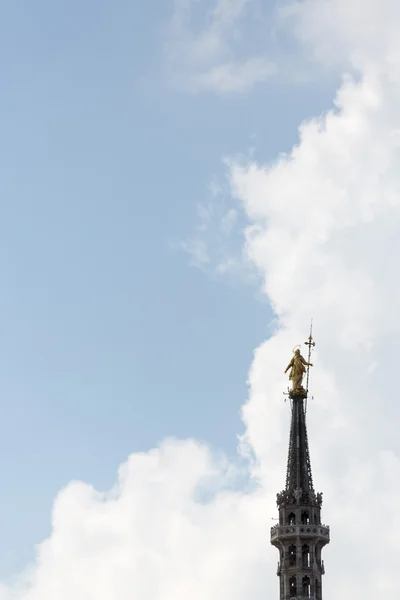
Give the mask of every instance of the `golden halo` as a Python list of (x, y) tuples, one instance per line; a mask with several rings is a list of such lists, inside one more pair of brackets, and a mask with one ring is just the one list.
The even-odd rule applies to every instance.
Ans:
[(301, 349), (301, 345), (298, 345), (293, 348), (293, 353), (294, 353), (296, 349)]

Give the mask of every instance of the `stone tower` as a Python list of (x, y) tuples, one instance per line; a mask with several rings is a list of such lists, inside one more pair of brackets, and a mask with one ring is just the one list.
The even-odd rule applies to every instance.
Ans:
[[(280, 581), (280, 591), (279, 600), (322, 600), (322, 576), (324, 572), (324, 565), (321, 555), (322, 549), (329, 541), (329, 528), (321, 523), (322, 494), (314, 492), (306, 425), (307, 392), (301, 385), (289, 392), (291, 407), (291, 422), (286, 480), (286, 488), (276, 496), (279, 513), (279, 523), (271, 528), (271, 544), (278, 548), (280, 556), (277, 573)], [(310, 334), (308, 342), (310, 359), (311, 347), (314, 343)], [(307, 388), (308, 386), (308, 369), (307, 371)]]

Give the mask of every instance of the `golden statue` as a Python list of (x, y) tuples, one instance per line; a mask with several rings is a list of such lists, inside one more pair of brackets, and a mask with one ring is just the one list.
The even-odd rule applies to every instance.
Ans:
[(302, 384), (303, 377), (306, 372), (306, 366), (314, 366), (305, 360), (301, 354), (299, 348), (297, 348), (294, 353), (293, 357), (286, 369), (285, 373), (290, 369), (289, 379), (292, 381), (292, 392), (299, 390), (300, 391), (304, 391)]

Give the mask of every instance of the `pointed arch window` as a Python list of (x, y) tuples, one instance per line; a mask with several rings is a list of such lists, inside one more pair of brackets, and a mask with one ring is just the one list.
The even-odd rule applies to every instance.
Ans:
[(296, 523), (296, 517), (295, 513), (291, 512), (290, 514), (289, 512), (288, 519), (289, 525), (295, 525)]
[(310, 524), (310, 520), (309, 511), (303, 511), (301, 514), (301, 523), (305, 525), (309, 525)]
[(302, 580), (302, 593), (305, 598), (309, 598), (310, 596), (310, 579), (308, 576), (304, 576)]
[(303, 545), (302, 548), (302, 565), (305, 569), (306, 568), (310, 567), (310, 549), (308, 545)]
[(296, 565), (296, 547), (295, 545), (291, 545), (290, 547), (289, 545), (289, 566), (293, 567), (294, 566)]
[(289, 583), (290, 597), (295, 597), (297, 594), (297, 585), (296, 578), (297, 577), (293, 576), (289, 579)]

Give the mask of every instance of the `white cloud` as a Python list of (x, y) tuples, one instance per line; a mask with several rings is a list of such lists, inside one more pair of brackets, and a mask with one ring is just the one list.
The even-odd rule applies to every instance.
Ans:
[(202, 269), (209, 265), (211, 261), (208, 250), (207, 245), (205, 241), (199, 238), (194, 237), (194, 238), (183, 241), (176, 245), (178, 249), (181, 249), (189, 255), (192, 265)]
[[(264, 498), (261, 493), (245, 494), (232, 491), (221, 491), (221, 487), (232, 482), (235, 473), (225, 460), (212, 457), (208, 449), (193, 441), (182, 442), (170, 440), (157, 449), (147, 453), (134, 455), (120, 469), (118, 486), (107, 495), (97, 493), (89, 486), (78, 482), (72, 483), (59, 495), (54, 507), (52, 536), (39, 549), (36, 569), (28, 575), (22, 591), (16, 591), (15, 597), (30, 600), (129, 600), (136, 598), (143, 600), (178, 600), (228, 597), (232, 600), (239, 600), (250, 590), (256, 595), (266, 589), (263, 579), (265, 562), (261, 552), (265, 543), (263, 530), (268, 530), (269, 516), (263, 509)], [(214, 491), (212, 500), (202, 499), (202, 489)], [(13, 597), (4, 589), (2, 600)], [(261, 521), (255, 516), (263, 512)]]
[[(275, 74), (276, 68), (273, 62), (262, 55), (237, 58), (235, 48), (241, 39), (241, 23), (250, 4), (249, 0), (216, 0), (212, 6), (207, 3), (198, 4), (195, 0), (175, 0), (174, 11), (168, 33), (168, 41), (166, 45), (166, 57), (170, 76), (176, 85), (192, 91), (214, 91), (220, 93), (244, 92)], [(199, 20), (203, 22), (202, 26), (198, 25)]]
[(235, 283), (248, 284), (254, 285), (259, 280), (254, 268), (245, 254), (242, 247), (244, 226), (242, 211), (233, 206), (228, 185), (221, 185), (214, 180), (210, 187), (208, 201), (197, 206), (197, 220), (195, 230), (192, 235), (183, 240), (173, 244), (174, 248), (185, 252), (189, 256), (190, 265), (198, 268), (212, 277), (221, 277), (228, 278)]
[(317, 0), (306, 0), (302, 2), (297, 0), (283, 5), (280, 11), (283, 18), (292, 18), (295, 31), (303, 43), (309, 47), (318, 61), (326, 61), (333, 63), (347, 64), (362, 71), (374, 67), (381, 73), (397, 67), (399, 59), (398, 25), (400, 12), (400, 6), (397, 0), (369, 0), (365, 2), (361, 0), (325, 0), (321, 2)]
[(237, 92), (246, 92), (256, 84), (264, 81), (277, 72), (276, 65), (264, 58), (258, 57), (247, 60), (241, 63), (228, 63), (212, 67), (208, 72), (197, 74), (192, 77), (192, 83), (197, 90), (214, 91), (222, 93)]
[(151, 452), (133, 455), (121, 469), (119, 484), (106, 496), (81, 483), (73, 483), (61, 492), (54, 505), (52, 536), (38, 548), (38, 559), (18, 588), (0, 587), (0, 600), (187, 600), (235, 600), (277, 598), (276, 553), (269, 545), (269, 525), (275, 512), (274, 495), (283, 485), (289, 409), (282, 401), (287, 381), (283, 373), (291, 348), (305, 337), (310, 317), (314, 317), (317, 343), (312, 380), (315, 401), (310, 400), (308, 412), (312, 461), (316, 486), (325, 492), (324, 518), (332, 527), (332, 544), (325, 550), (326, 568), (324, 600), (395, 597), (398, 587), (400, 472), (397, 387), (400, 284), (398, 280), (400, 208), (400, 111), (399, 42), (394, 32), (400, 27), (400, 6), (390, 1), (374, 0), (361, 4), (356, 0), (304, 0), (293, 13), (298, 33), (318, 52), (323, 44), (332, 57), (349, 57), (348, 64), (361, 70), (359, 82), (346, 77), (336, 97), (337, 110), (301, 126), (299, 144), (272, 166), (231, 164), (231, 186), (252, 224), (247, 230), (246, 251), (265, 281), (264, 288), (278, 315), (276, 334), (257, 349), (249, 376), (249, 400), (242, 410), (246, 431), (240, 443), (254, 452), (258, 461), (251, 469), (259, 487), (246, 493), (234, 489), (235, 467), (194, 441), (179, 442), (170, 440)]
[(232, 208), (231, 208), (224, 214), (221, 220), (221, 229), (224, 234), (229, 235), (237, 222), (238, 216), (238, 211)]

